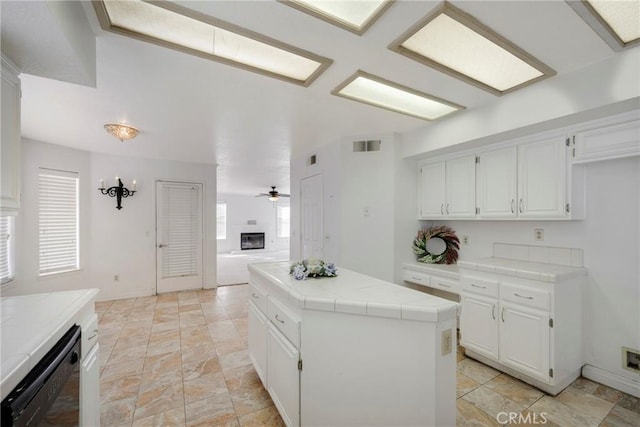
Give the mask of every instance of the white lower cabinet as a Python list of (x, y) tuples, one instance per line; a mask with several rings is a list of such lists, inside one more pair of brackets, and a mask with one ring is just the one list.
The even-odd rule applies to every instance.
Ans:
[(261, 381), (267, 386), (267, 342), (268, 320), (251, 301), (248, 310), (248, 338), (249, 356)]
[(84, 358), (81, 364), (80, 381), (80, 425), (85, 426), (100, 426), (99, 373), (99, 345), (97, 342)]
[(549, 313), (503, 302), (500, 311), (499, 334), (500, 339), (499, 348), (499, 361), (515, 369), (542, 381), (548, 381), (550, 373), (549, 369), (550, 355), (549, 342), (550, 336)]
[(499, 355), (499, 334), (498, 319), (496, 315), (498, 308), (498, 300), (493, 298), (477, 295), (467, 293), (463, 293), (461, 298), (462, 310), (460, 321), (460, 328), (462, 332), (462, 337), (461, 344), (466, 348), (471, 348), (483, 355), (497, 359)]
[(484, 274), (474, 271), (473, 276), (462, 274), (461, 279), (461, 311), (460, 322), (461, 344), (468, 356), (515, 376), (551, 394), (556, 394), (578, 377), (582, 368), (581, 295), (582, 277), (577, 277), (566, 281), (554, 283), (524, 279), (490, 273)]
[(269, 325), (268, 332), (268, 341), (267, 374), (268, 382), (267, 389), (284, 422), (288, 426), (300, 426), (300, 373), (299, 369), (300, 353), (273, 325)]

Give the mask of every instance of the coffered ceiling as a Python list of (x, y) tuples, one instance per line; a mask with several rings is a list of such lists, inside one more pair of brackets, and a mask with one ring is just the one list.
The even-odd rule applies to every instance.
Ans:
[[(179, 6), (332, 60), (332, 64), (307, 87), (187, 53), (103, 30), (90, 2), (62, 2), (65, 8), (54, 8), (44, 2), (22, 2), (2, 1), (2, 51), (23, 70), (22, 129), (23, 137), (80, 149), (134, 157), (218, 164), (219, 193), (257, 194), (274, 185), (284, 192), (289, 191), (289, 161), (292, 156), (312, 153), (317, 147), (345, 139), (391, 132), (404, 132), (430, 126), (430, 122), (331, 94), (358, 70), (466, 108), (452, 114), (473, 114), (474, 109), (502, 101), (509, 93), (499, 96), (390, 50), (389, 46), (442, 3), (433, 1), (396, 1), (361, 36), (277, 1), (175, 1)], [(565, 1), (452, 1), (454, 5), (561, 75), (576, 71), (605, 60), (616, 54)], [(137, 138), (124, 144), (106, 133), (102, 126), (109, 122), (126, 122), (142, 130)], [(93, 69), (91, 47), (86, 41), (95, 37)], [(531, 90), (541, 81), (522, 90)]]

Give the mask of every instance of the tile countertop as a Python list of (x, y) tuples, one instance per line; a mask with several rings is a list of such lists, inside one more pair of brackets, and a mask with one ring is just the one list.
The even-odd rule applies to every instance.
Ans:
[[(506, 275), (528, 279), (554, 283), (566, 280), (574, 277), (587, 275), (586, 269), (582, 267), (577, 267), (547, 263), (524, 261), (494, 257), (489, 257), (467, 261), (463, 261), (459, 260), (457, 265), (462, 270), (473, 270)], [(469, 272), (462, 272), (463, 275)]]
[(337, 277), (310, 278), (305, 280), (295, 280), (289, 273), (289, 262), (275, 262), (273, 263), (258, 263), (249, 265), (250, 272), (261, 276), (276, 286), (287, 295), (290, 303), (301, 309), (339, 312), (343, 313), (431, 322), (435, 322), (456, 317), (458, 304), (445, 299), (430, 295), (343, 268), (338, 267)]
[(37, 363), (67, 331), (75, 323), (79, 322), (78, 315), (88, 304), (93, 303), (99, 289), (86, 289), (82, 290), (68, 291), (1, 298), (0, 332), (1, 338), (0, 357), (1, 367), (0, 400), (4, 399)]
[(417, 262), (412, 262), (410, 263), (404, 263), (403, 266), (404, 269), (433, 274), (452, 279), (458, 280), (460, 272), (458, 264), (432, 264)]

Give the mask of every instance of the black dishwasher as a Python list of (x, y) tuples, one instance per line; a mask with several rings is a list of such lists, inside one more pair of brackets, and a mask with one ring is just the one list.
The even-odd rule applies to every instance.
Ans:
[(37, 364), (27, 375), (1, 403), (1, 427), (20, 426), (79, 426), (79, 377), (81, 332), (79, 326), (74, 325)]

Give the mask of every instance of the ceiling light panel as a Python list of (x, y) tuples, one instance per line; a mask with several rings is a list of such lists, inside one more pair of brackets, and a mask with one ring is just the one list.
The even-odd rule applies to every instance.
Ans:
[(94, 2), (97, 14), (103, 28), (107, 30), (200, 56), (220, 62), (306, 86), (310, 84), (333, 62), (329, 59), (322, 57), (225, 22), (181, 7), (168, 2), (151, 2), (137, 1), (112, 1)]
[(553, 70), (496, 33), (468, 14), (447, 3), (443, 4), (389, 46), (390, 49), (497, 95), (501, 95), (556, 74)]
[(351, 0), (342, 1), (338, 0), (280, 0), (280, 2), (316, 17), (337, 26), (360, 35), (364, 33), (393, 3), (393, 1), (387, 0), (361, 0), (357, 1)]
[(333, 95), (339, 96), (414, 117), (426, 120), (434, 120), (454, 112), (466, 108), (461, 106), (415, 90), (364, 72), (360, 70), (332, 91)]
[(606, 23), (616, 34), (625, 45), (636, 40), (640, 39), (640, 2), (636, 0), (628, 1), (613, 1), (589, 0), (588, 2), (591, 6), (602, 18)]

